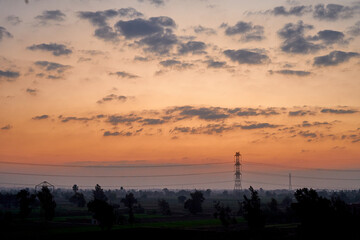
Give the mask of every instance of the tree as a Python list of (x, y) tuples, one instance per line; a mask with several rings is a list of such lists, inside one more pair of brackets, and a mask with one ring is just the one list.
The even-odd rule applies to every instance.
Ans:
[(262, 211), (260, 207), (260, 199), (258, 196), (258, 192), (254, 190), (252, 186), (251, 185), (249, 189), (251, 196), (249, 199), (245, 194), (244, 196), (244, 200), (242, 203), (243, 214), (245, 219), (247, 220), (249, 228), (255, 230), (259, 230), (265, 227), (265, 216)]
[(126, 194), (125, 198), (121, 199), (121, 201), (129, 210), (129, 223), (132, 224), (133, 224), (135, 219), (134, 218), (134, 214), (133, 210), (134, 204), (138, 203), (137, 202), (137, 200), (134, 196), (133, 193), (128, 193), (130, 194)]
[(19, 213), (20, 217), (24, 218), (28, 217), (31, 212), (31, 206), (35, 201), (36, 196), (34, 194), (30, 194), (30, 193), (27, 189), (23, 189), (18, 192), (16, 196), (19, 201), (20, 211)]
[(184, 196), (178, 196), (178, 198), (177, 198), (179, 203), (184, 204), (184, 203), (186, 199), (186, 197)]
[(158, 205), (163, 215), (171, 215), (171, 212), (169, 204), (165, 199), (159, 199), (158, 201)]
[(103, 228), (103, 231), (106, 227), (108, 230), (111, 229), (113, 223), (115, 219), (114, 216), (113, 207), (109, 204), (107, 203), (107, 199), (101, 187), (97, 184), (95, 187), (95, 190), (93, 190), (93, 200), (92, 200), (87, 204), (88, 210), (89, 211), (93, 213), (93, 218), (97, 220), (102, 230)]
[(37, 194), (37, 196), (40, 202), (40, 206), (42, 211), (43, 211), (44, 219), (47, 221), (52, 220), (55, 214), (56, 203), (53, 198), (53, 196), (49, 189), (45, 186), (43, 186), (41, 190)]
[(186, 200), (184, 204), (184, 208), (189, 210), (191, 214), (196, 214), (200, 212), (202, 212), (202, 204), (205, 199), (203, 196), (202, 192), (195, 190), (195, 192), (194, 193), (190, 193), (191, 199)]
[(219, 219), (224, 227), (228, 227), (231, 223), (236, 223), (236, 219), (232, 217), (231, 216), (231, 210), (229, 206), (226, 206), (226, 208), (223, 204), (218, 201), (216, 201), (214, 205), (215, 210), (214, 217)]
[(79, 189), (77, 185), (75, 183), (72, 188), (74, 192), (74, 195), (69, 198), (69, 200), (70, 202), (75, 204), (79, 207), (84, 207), (86, 203), (85, 198), (83, 194), (84, 193), (79, 193), (78, 191)]
[(93, 189), (93, 198), (98, 200), (105, 201), (105, 203), (108, 199), (105, 194), (103, 190), (99, 184), (96, 184), (95, 189), (94, 191)]

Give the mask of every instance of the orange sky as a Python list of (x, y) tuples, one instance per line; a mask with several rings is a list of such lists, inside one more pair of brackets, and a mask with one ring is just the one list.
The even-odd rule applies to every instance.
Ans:
[[(188, 163), (231, 162), (234, 153), (239, 150), (247, 161), (310, 168), (360, 169), (360, 93), (359, 65), (360, 5), (351, 1), (302, 1), (298, 3), (291, 1), (269, 1), (261, 0), (250, 3), (235, 1), (113, 1), (42, 1), (31, 1), (27, 4), (22, 1), (0, 1), (0, 40), (0, 161), (59, 164), (111, 162), (156, 163)], [(24, 182), (30, 178), (0, 175), (1, 182)], [(20, 166), (0, 166), (9, 171), (20, 171)], [(37, 171), (54, 173), (62, 171), (52, 168)], [(205, 171), (214, 171), (217, 167), (211, 167)], [(27, 167), (24, 171), (37, 172)], [(226, 188), (231, 184), (217, 185)], [(202, 179), (209, 180), (211, 175)]]

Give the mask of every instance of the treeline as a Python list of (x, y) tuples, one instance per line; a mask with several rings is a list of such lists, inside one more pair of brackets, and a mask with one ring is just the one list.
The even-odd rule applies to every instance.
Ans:
[[(141, 204), (149, 196), (157, 197), (158, 211), (164, 215), (173, 215), (172, 206), (167, 200), (171, 198), (177, 200), (177, 205), (182, 204), (185, 211), (195, 215), (203, 212), (203, 202), (211, 200), (213, 216), (220, 220), (225, 229), (236, 225), (239, 218), (243, 217), (246, 221), (250, 230), (256, 232), (262, 232), (266, 225), (283, 224), (298, 224), (299, 234), (310, 237), (318, 236), (323, 237), (345, 236), (352, 240), (354, 236), (358, 237), (357, 228), (360, 223), (360, 205), (355, 203), (349, 204), (349, 199), (356, 199), (360, 191), (318, 192), (312, 189), (303, 188), (295, 191), (256, 191), (251, 187), (247, 190), (233, 193), (225, 192), (213, 192), (209, 189), (205, 191), (187, 191), (183, 190), (176, 192), (165, 189), (161, 191), (127, 191), (123, 189), (108, 191), (102, 189), (100, 185), (96, 185), (94, 190), (88, 191), (81, 191), (78, 186), (74, 185), (71, 192), (51, 191), (46, 187), (42, 187), (41, 191), (31, 193), (28, 188), (15, 192), (0, 193), (0, 203), (4, 209), (15, 207), (18, 211), (16, 217), (26, 220), (34, 208), (40, 208), (40, 214), (44, 221), (51, 221), (54, 217), (57, 204), (55, 200), (54, 194), (60, 194), (68, 202), (79, 208), (85, 208), (93, 216), (93, 221), (103, 229), (111, 229), (114, 224), (132, 224), (136, 223), (135, 213), (144, 213), (145, 211)], [(0, 211), (0, 219), (4, 225), (11, 223), (14, 214), (10, 211)], [(237, 207), (227, 205), (230, 201), (223, 200), (235, 200)]]

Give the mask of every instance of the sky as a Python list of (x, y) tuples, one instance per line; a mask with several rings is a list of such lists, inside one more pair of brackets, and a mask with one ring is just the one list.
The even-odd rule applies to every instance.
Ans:
[[(105, 186), (134, 186), (208, 188), (233, 188), (234, 154), (239, 151), (243, 157), (243, 187), (287, 188), (289, 171), (294, 185), (328, 189), (358, 188), (360, 176), (360, 1), (298, 1), (176, 0), (79, 0), (75, 1), (35, 0), (0, 0), (0, 186), (33, 185), (46, 180), (57, 186), (70, 186), (75, 183), (85, 187), (99, 183)], [(134, 168), (121, 168), (129, 164)], [(150, 175), (172, 175), (156, 177)]]

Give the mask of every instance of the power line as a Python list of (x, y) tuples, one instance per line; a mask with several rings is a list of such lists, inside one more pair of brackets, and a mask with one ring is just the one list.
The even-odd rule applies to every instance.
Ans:
[[(0, 161), (0, 164), (18, 165), (37, 166), (58, 167), (81, 168), (112, 168), (110, 169), (119, 168), (156, 168), (179, 167), (184, 167), (201, 166), (216, 165), (229, 164), (233, 164), (233, 162), (211, 162), (201, 163), (179, 164), (169, 164), (147, 165), (90, 165), (82, 165), (60, 164), (52, 164), (36, 163), (18, 162)], [(258, 165), (260, 166), (271, 167), (289, 169), (307, 170), (314, 171), (325, 171), (346, 172), (360, 172), (360, 169), (335, 169), (315, 168), (311, 168), (294, 166), (278, 164), (267, 163), (261, 162), (253, 162), (243, 161), (243, 163), (250, 165)]]
[(110, 169), (117, 168), (147, 168), (178, 167), (183, 167), (200, 166), (215, 165), (228, 164), (233, 162), (211, 162), (203, 163), (181, 164), (169, 164), (147, 165), (120, 165), (122, 166), (116, 165), (82, 165), (60, 164), (50, 164), (36, 163), (18, 162), (0, 161), (0, 164), (19, 165), (37, 166), (58, 167), (80, 168), (112, 168)]
[(195, 173), (177, 174), (157, 175), (72, 175), (54, 174), (50, 174), (30, 173), (10, 172), (0, 172), (0, 174), (11, 175), (35, 176), (48, 177), (61, 177), (82, 178), (142, 178), (163, 177), (169, 177), (186, 176), (203, 175), (214, 174), (231, 173), (234, 171), (217, 171), (219, 172), (215, 172)]

